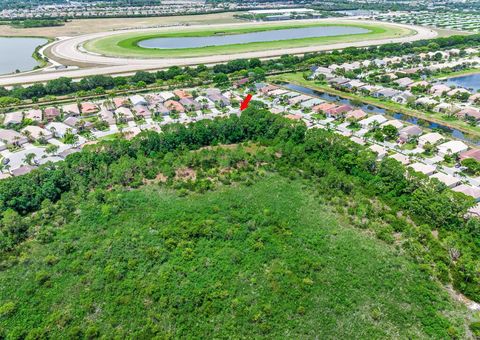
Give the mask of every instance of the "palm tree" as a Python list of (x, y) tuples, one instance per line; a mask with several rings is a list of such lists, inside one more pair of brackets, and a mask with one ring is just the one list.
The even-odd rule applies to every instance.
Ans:
[(23, 160), (26, 164), (31, 165), (34, 160), (36, 155), (33, 153), (30, 153), (26, 154)]

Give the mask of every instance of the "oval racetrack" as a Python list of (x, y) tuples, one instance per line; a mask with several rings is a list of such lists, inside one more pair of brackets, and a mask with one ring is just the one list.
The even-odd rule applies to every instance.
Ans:
[[(98, 74), (129, 74), (141, 70), (149, 70), (180, 66), (204, 64), (214, 64), (241, 58), (271, 58), (286, 54), (299, 54), (317, 51), (322, 51), (352, 47), (360, 47), (390, 43), (398, 43), (433, 38), (437, 37), (437, 32), (429, 28), (407, 25), (388, 23), (382, 23), (382, 25), (390, 25), (413, 30), (417, 34), (395, 38), (358, 41), (354, 42), (316, 45), (304, 47), (268, 50), (231, 54), (214, 55), (195, 57), (146, 59), (105, 56), (86, 51), (82, 45), (91, 40), (110, 36), (114, 34), (126, 33), (126, 31), (104, 32), (63, 39), (53, 44), (51, 48), (51, 58), (65, 64), (69, 61), (73, 64), (80, 63), (89, 67), (72, 70), (61, 70), (46, 72), (36, 72), (0, 77), (0, 86), (38, 82), (43, 82), (63, 76), (77, 78)], [(167, 28), (156, 28), (131, 30), (127, 32), (147, 33), (158, 32), (168, 29), (172, 30), (172, 26)], [(226, 25), (205, 25), (196, 27), (220, 28)], [(322, 19), (317, 22), (333, 23), (334, 19)], [(177, 30), (192, 29), (192, 26), (181, 26)], [(359, 23), (376, 23), (371, 21), (364, 21), (354, 20)], [(246, 25), (242, 24), (229, 24), (228, 28), (234, 25)]]

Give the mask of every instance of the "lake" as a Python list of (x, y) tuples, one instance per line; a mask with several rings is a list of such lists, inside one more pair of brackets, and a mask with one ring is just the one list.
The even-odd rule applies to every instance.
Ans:
[(236, 34), (220, 35), (204, 37), (187, 37), (165, 38), (157, 38), (147, 39), (139, 42), (138, 46), (144, 48), (167, 49), (176, 49), (195, 48), (211, 46), (218, 46), (236, 44), (243, 44), (255, 42), (263, 42), (285, 40), (320, 37), (360, 34), (368, 33), (370, 30), (358, 27), (344, 26), (317, 26), (315, 27), (295, 28), (287, 29), (273, 30), (240, 34)]
[(41, 38), (14, 38), (0, 37), (0, 74), (6, 74), (15, 72), (15, 70), (26, 71), (31, 70), (39, 64), (32, 56), (36, 48), (41, 45), (46, 44), (48, 40)]
[(475, 91), (480, 90), (480, 73), (476, 73), (478, 74), (474, 74), (456, 77), (450, 78), (446, 80), (447, 85), (451, 85), (460, 86), (468, 89), (472, 89)]

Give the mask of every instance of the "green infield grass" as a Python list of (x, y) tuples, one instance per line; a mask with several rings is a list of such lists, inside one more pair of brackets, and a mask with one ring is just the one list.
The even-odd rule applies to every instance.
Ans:
[[(92, 52), (108, 56), (142, 58), (162, 58), (207, 56), (215, 54), (233, 54), (266, 50), (272, 50), (303, 47), (315, 45), (321, 45), (403, 37), (414, 34), (415, 30), (385, 24), (359, 23), (348, 21), (337, 21), (333, 23), (329, 22), (317, 23), (304, 23), (252, 25), (242, 27), (210, 28), (178, 30), (167, 30), (163, 32), (154, 32), (150, 33), (140, 32), (133, 32), (108, 36), (87, 41), (84, 45), (85, 49)], [(367, 33), (328, 36), (258, 42), (217, 46), (209, 46), (194, 48), (162, 49), (156, 49), (142, 48), (137, 44), (141, 41), (156, 38), (189, 37), (207, 37), (216, 35), (253, 33), (262, 31), (301, 28), (320, 26), (329, 27), (336, 26), (351, 27), (369, 29)]]

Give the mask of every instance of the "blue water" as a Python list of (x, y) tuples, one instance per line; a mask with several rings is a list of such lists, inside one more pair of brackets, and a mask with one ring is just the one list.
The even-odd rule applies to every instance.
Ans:
[(446, 85), (453, 85), (463, 87), (469, 89), (473, 89), (476, 93), (476, 91), (480, 90), (480, 73), (476, 74), (475, 74), (457, 77), (447, 79), (446, 83), (448, 84)]
[[(422, 127), (441, 132), (454, 138), (476, 145), (480, 145), (480, 141), (478, 137), (466, 134), (458, 130), (437, 123), (400, 113), (394, 113), (388, 112), (384, 109), (379, 107), (367, 104), (364, 104), (358, 107), (368, 113), (384, 115)], [(350, 100), (318, 91), (314, 90), (310, 88), (288, 83), (289, 84), (284, 84), (285, 87), (295, 91), (318, 97), (326, 101), (351, 105), (352, 106), (356, 106)]]
[(306, 38), (358, 34), (367, 33), (371, 31), (363, 28), (344, 26), (318, 26), (316, 27), (295, 28), (240, 34), (230, 34), (205, 37), (190, 37), (168, 38), (157, 38), (147, 39), (139, 42), (138, 46), (144, 48), (169, 49), (196, 48), (200, 47), (250, 43), (253, 42), (261, 42), (285, 40)]
[(36, 47), (45, 44), (48, 40), (40, 38), (14, 38), (0, 37), (0, 74), (6, 74), (15, 72), (16, 70), (23, 71), (31, 70), (38, 65), (37, 61), (32, 56), (33, 53)]

